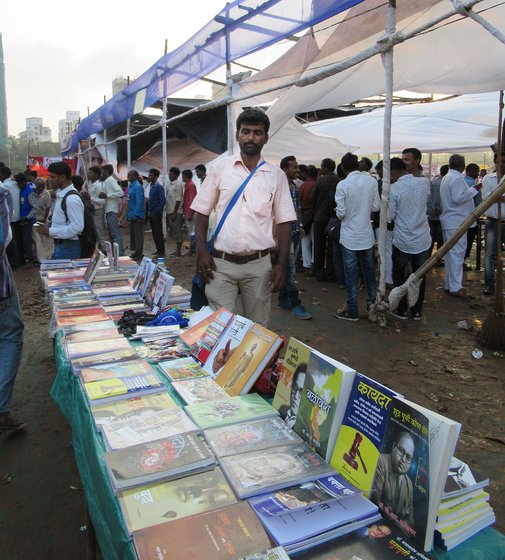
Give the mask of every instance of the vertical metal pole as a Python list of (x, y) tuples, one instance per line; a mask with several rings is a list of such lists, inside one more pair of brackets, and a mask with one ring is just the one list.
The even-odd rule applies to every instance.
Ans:
[[(227, 154), (232, 156), (235, 138), (234, 137), (234, 128), (232, 120), (233, 118), (232, 106), (233, 86), (231, 67), (230, 39), (228, 30), (226, 33), (226, 85), (228, 101), (226, 115), (227, 113)], [(228, 20), (230, 3), (226, 3), (226, 19)]]
[(109, 163), (108, 156), (108, 152), (107, 135), (107, 131), (108, 130), (104, 129), (104, 137), (105, 155), (105, 159), (107, 164)]
[(167, 134), (166, 125), (167, 103), (167, 98), (164, 94), (163, 103), (163, 113), (161, 121), (162, 127), (162, 168), (164, 188), (166, 182), (166, 178), (168, 174), (167, 155)]
[(127, 121), (126, 125), (127, 133), (127, 171), (129, 171), (131, 167), (131, 146), (130, 125), (130, 118), (128, 118)]
[[(386, 288), (386, 244), (388, 204), (390, 181), (390, 162), (391, 140), (391, 123), (393, 99), (393, 46), (382, 56), (383, 65), (385, 69), (386, 87), (386, 97), (384, 115), (384, 141), (383, 176), (381, 202), (379, 237), (378, 243), (380, 266), (380, 275), (378, 295), (379, 301), (384, 299)], [(386, 35), (390, 36), (395, 32), (396, 6), (396, 0), (389, 0), (389, 5), (387, 10)]]

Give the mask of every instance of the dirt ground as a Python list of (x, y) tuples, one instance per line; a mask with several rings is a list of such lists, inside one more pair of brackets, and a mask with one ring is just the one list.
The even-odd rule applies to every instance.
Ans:
[[(298, 274), (297, 279), (302, 301), (314, 318), (308, 322), (295, 319), (287, 311), (276, 309), (274, 298), (270, 328), (278, 333), (295, 337), (389, 386), (416, 402), (462, 423), (462, 430), (457, 451), (458, 457), (490, 476), (491, 501), (496, 513), (498, 530), (505, 531), (505, 420), (504, 405), (505, 355), (484, 350), (483, 359), (475, 359), (471, 354), (476, 345), (474, 331), (487, 316), (493, 302), (482, 294), (483, 272), (465, 272), (465, 283), (473, 298), (464, 301), (447, 296), (443, 291), (443, 269), (435, 269), (429, 274), (424, 316), (422, 321), (392, 322), (385, 327), (370, 323), (364, 318), (355, 324), (334, 319), (331, 313), (345, 303), (345, 292), (332, 283), (318, 282), (314, 278)], [(25, 342), (21, 365), (15, 388), (13, 412), (28, 423), (27, 432), (16, 434), (0, 433), (0, 560), (37, 559), (85, 559), (86, 518), (81, 484), (73, 457), (71, 431), (49, 394), (55, 373), (52, 342), (47, 336), (48, 311), (36, 269), (15, 271), (25, 322)], [(171, 258), (165, 262), (177, 282), (190, 289), (195, 257)], [(154, 252), (150, 234), (146, 233), (145, 254)], [(457, 322), (465, 319), (470, 328), (468, 332), (457, 328)]]

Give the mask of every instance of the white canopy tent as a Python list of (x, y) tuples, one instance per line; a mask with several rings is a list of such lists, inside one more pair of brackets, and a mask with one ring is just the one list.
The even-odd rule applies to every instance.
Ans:
[[(391, 153), (397, 153), (408, 147), (415, 146), (423, 152), (456, 152), (486, 150), (497, 140), (499, 92), (465, 95), (459, 97), (428, 103), (400, 105), (394, 106), (392, 110), (391, 136)], [(345, 144), (357, 146), (356, 154), (381, 154), (383, 149), (384, 109), (378, 108), (368, 112), (351, 116), (325, 120), (304, 125), (310, 132), (338, 140)]]

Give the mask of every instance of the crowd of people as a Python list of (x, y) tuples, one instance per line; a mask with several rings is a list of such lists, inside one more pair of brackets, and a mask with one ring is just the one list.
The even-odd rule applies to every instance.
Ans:
[[(129, 170), (124, 188), (117, 181), (111, 164), (89, 167), (86, 178), (73, 174), (67, 162), (50, 163), (47, 182), (29, 169), (13, 176), (11, 169), (0, 162), (0, 351), (0, 430), (22, 430), (25, 425), (10, 414), (9, 407), (22, 347), (23, 325), (11, 267), (30, 267), (45, 259), (75, 259), (89, 256), (96, 245), (104, 251), (107, 237), (124, 254), (121, 226), (125, 219), (129, 224), (131, 257), (139, 261), (144, 255), (144, 235), (150, 231), (156, 250), (153, 258), (165, 258), (167, 234), (176, 242), (173, 256), (181, 257), (185, 227), (191, 244), (187, 255), (196, 254), (196, 275), (212, 308), (226, 307), (266, 326), (270, 317), (271, 293), (278, 293), (277, 308), (290, 310), (292, 317), (305, 320), (313, 318), (301, 301), (295, 279), (297, 271), (314, 276), (318, 282), (333, 281), (346, 292), (346, 306), (333, 314), (338, 319), (353, 321), (359, 320), (359, 286), (366, 288), (365, 311), (375, 302), (377, 290), (377, 261), (375, 249), (378, 237), (382, 184), (382, 161), (373, 166), (370, 159), (347, 152), (338, 164), (331, 158), (324, 158), (319, 165), (299, 165), (295, 156), (289, 154), (277, 166), (263, 161), (261, 151), (268, 141), (269, 119), (263, 111), (251, 108), (241, 112), (236, 123), (236, 137), (240, 150), (238, 155), (218, 160), (208, 175), (204, 164), (194, 168), (201, 187), (196, 188), (192, 171), (171, 167), (165, 186), (160, 181), (160, 170), (151, 168), (146, 179), (133, 169)], [(496, 170), (487, 174), (458, 154), (453, 154), (432, 183), (423, 175), (422, 154), (417, 148), (406, 148), (400, 157), (390, 158), (390, 187), (385, 254), (386, 282), (390, 287), (403, 285), (409, 273), (419, 268), (441, 244), (451, 238), (481, 200), (490, 197), (499, 184)], [(463, 271), (477, 232), (474, 226), (448, 252), (445, 259), (445, 292), (454, 297), (464, 298)], [(498, 204), (505, 208), (504, 196), (486, 211), (484, 294), (493, 295), (497, 258)], [(397, 319), (421, 319), (426, 284), (423, 278), (417, 302), (409, 308), (406, 298), (392, 313)]]

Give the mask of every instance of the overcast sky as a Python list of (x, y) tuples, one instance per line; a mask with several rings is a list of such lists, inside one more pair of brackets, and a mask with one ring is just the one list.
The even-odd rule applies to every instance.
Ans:
[[(87, 115), (87, 106), (91, 113), (102, 104), (104, 94), (109, 99), (112, 93), (112, 80), (119, 75), (134, 77), (141, 74), (163, 55), (166, 38), (169, 52), (182, 44), (216, 15), (225, 5), (225, 0), (148, 0), (141, 2), (110, 0), (89, 0), (78, 4), (54, 0), (4, 0), (1, 6), (1, 15), (5, 68), (9, 135), (16, 135), (25, 128), (25, 118), (30, 117), (43, 117), (45, 126), (51, 127), (53, 141), (58, 141), (58, 120), (65, 118), (66, 110), (79, 110), (82, 118)], [(190, 93), (210, 93), (210, 85), (191, 86)]]

